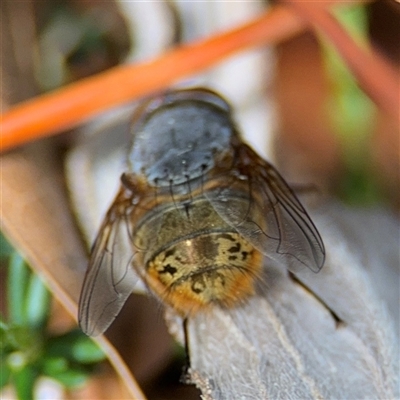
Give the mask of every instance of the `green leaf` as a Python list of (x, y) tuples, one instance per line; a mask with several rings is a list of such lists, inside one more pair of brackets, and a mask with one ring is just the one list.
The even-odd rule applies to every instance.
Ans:
[(375, 203), (384, 201), (383, 194), (380, 192), (376, 182), (370, 177), (367, 168), (350, 168), (348, 167), (344, 174), (344, 176), (341, 180), (339, 188), (339, 196), (349, 205), (367, 206)]
[(86, 364), (98, 362), (103, 360), (106, 357), (99, 347), (79, 329), (70, 331), (63, 335), (51, 338), (46, 345), (46, 355), (54, 357), (63, 357), (75, 362)]
[(1, 357), (0, 360), (0, 390), (6, 385), (8, 384), (10, 376), (10, 370), (6, 362), (5, 357)]
[(26, 367), (17, 372), (13, 373), (11, 377), (16, 391), (18, 399), (23, 400), (33, 400), (34, 387), (38, 374), (35, 368), (31, 365), (27, 365)]
[(2, 314), (0, 314), (0, 331), (4, 331), (8, 329), (8, 325), (5, 320)]
[(0, 320), (0, 352), (2, 355), (7, 347), (8, 347), (7, 334), (9, 328), (7, 324), (4, 322), (2, 318)]
[(29, 275), (29, 271), (22, 257), (18, 253), (14, 252), (11, 256), (8, 271), (7, 294), (7, 300), (10, 323), (14, 324), (23, 325), (25, 322), (24, 297)]
[(10, 256), (14, 250), (13, 249), (13, 248), (9, 243), (2, 233), (1, 231), (0, 233), (0, 259), (4, 259)]
[(97, 344), (92, 340), (86, 336), (82, 336), (76, 340), (72, 347), (72, 352), (74, 360), (83, 364), (87, 364), (99, 362), (105, 359), (105, 354)]
[(25, 318), (27, 325), (34, 327), (42, 327), (46, 324), (50, 309), (50, 294), (39, 276), (35, 274), (32, 274), (28, 286), (25, 299)]
[(82, 370), (70, 369), (63, 372), (58, 373), (54, 373), (50, 376), (59, 382), (64, 386), (68, 388), (74, 388), (80, 386), (81, 386), (87, 381), (88, 377), (88, 373)]
[(84, 334), (80, 330), (76, 329), (68, 332), (62, 335), (49, 338), (46, 344), (46, 348), (45, 353), (50, 357), (63, 357), (67, 359), (72, 360), (73, 359), (72, 352), (72, 347), (78, 338)]
[(5, 335), (5, 343), (10, 349), (24, 353), (26, 357), (30, 360), (34, 360), (40, 357), (42, 350), (43, 337), (41, 332), (35, 329), (26, 326), (14, 325), (10, 325), (8, 329), (4, 331)]
[(68, 370), (69, 366), (68, 360), (62, 357), (47, 357), (44, 361), (42, 371), (44, 375), (50, 376), (50, 377), (65, 371)]

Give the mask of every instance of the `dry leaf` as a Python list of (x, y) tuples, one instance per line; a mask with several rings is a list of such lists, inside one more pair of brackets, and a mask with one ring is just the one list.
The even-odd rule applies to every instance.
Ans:
[[(2, 186), (1, 216), (2, 230), (12, 242), (24, 255), (32, 267), (43, 279), (51, 291), (66, 308), (68, 312), (76, 318), (77, 312), (77, 303), (87, 261), (87, 256), (70, 213), (59, 167), (47, 147), (41, 144), (2, 155), (0, 159)], [(112, 346), (105, 338), (101, 337), (98, 342), (114, 366), (119, 378), (117, 394), (125, 393), (126, 398), (144, 398), (144, 397), (121, 358)], [(110, 399), (115, 398), (114, 394), (110, 393)], [(117, 379), (115, 374), (112, 379)]]

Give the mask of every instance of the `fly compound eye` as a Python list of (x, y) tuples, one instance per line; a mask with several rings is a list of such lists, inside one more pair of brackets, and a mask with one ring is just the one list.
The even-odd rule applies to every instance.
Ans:
[[(192, 88), (183, 90), (166, 92), (154, 98), (150, 99), (137, 108), (133, 116), (131, 126), (133, 131), (136, 132), (140, 131), (150, 116), (160, 108), (173, 106), (179, 103), (196, 103), (200, 105), (201, 103), (209, 106), (220, 112), (229, 115), (231, 114), (231, 108), (228, 103), (220, 96), (216, 93), (208, 89), (200, 88)], [(175, 122), (175, 118), (171, 118), (165, 123), (172, 126)], [(210, 138), (210, 133), (206, 131), (205, 136)]]
[(199, 102), (205, 103), (226, 113), (231, 113), (231, 109), (228, 103), (220, 96), (216, 93), (210, 90), (202, 88), (191, 88), (189, 89), (167, 93), (163, 101), (167, 104), (171, 104), (177, 102), (184, 102), (188, 101), (195, 102)]

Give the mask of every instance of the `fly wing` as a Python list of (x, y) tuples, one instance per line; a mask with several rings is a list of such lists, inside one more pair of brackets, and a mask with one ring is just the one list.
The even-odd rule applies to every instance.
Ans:
[(305, 265), (315, 272), (318, 272), (323, 266), (325, 259), (325, 248), (321, 237), (317, 229), (303, 206), (297, 198), (293, 191), (272, 165), (262, 160), (264, 165), (257, 178), (263, 191), (264, 199), (272, 204), (276, 204), (273, 215), (279, 230), (279, 244), (276, 252), (284, 257), (289, 263), (289, 268), (296, 269), (296, 264), (301, 265)]
[(109, 210), (103, 222), (93, 246), (88, 267), (81, 292), (79, 304), (79, 323), (82, 330), (89, 336), (93, 336), (103, 333), (114, 320), (132, 291), (137, 280), (137, 276), (132, 267), (132, 263), (134, 258), (129, 231), (128, 217), (116, 199)]
[(232, 174), (223, 178), (223, 187), (204, 193), (220, 216), (265, 255), (284, 265), (295, 273), (299, 268), (306, 266), (315, 272), (319, 271), (324, 263), (325, 251), (322, 240), (316, 228), (304, 208), (288, 185), (272, 165), (263, 160), (246, 145), (242, 145), (235, 163), (235, 167)]

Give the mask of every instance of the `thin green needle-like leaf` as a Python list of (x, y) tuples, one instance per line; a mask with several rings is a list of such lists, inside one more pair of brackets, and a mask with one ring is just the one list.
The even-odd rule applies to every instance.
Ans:
[(0, 390), (6, 385), (8, 384), (10, 376), (10, 370), (8, 366), (5, 361), (5, 359), (6, 358), (2, 357), (0, 359)]
[(24, 260), (18, 253), (14, 252), (11, 256), (10, 259), (8, 271), (7, 297), (9, 317), (10, 323), (17, 325), (22, 325), (26, 323), (24, 305), (25, 290), (27, 285), (29, 275), (29, 271), (25, 264)]
[(37, 327), (44, 326), (45, 323), (49, 314), (50, 302), (50, 295), (47, 289), (43, 283), (40, 277), (36, 275), (32, 275), (29, 282), (25, 300), (25, 309), (26, 321), (29, 326)]
[(27, 365), (20, 371), (13, 373), (13, 379), (15, 390), (16, 390), (18, 399), (23, 400), (34, 400), (34, 387), (37, 377), (37, 372), (32, 365)]

